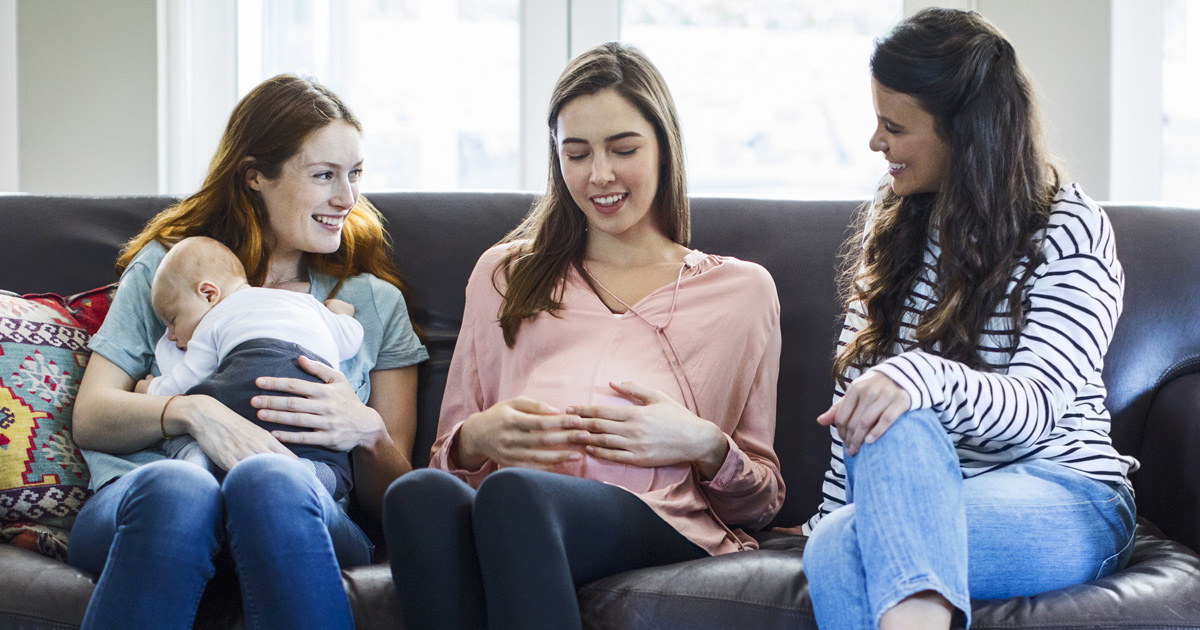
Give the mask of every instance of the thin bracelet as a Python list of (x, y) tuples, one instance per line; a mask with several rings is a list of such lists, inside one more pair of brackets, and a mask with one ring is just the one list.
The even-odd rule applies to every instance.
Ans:
[(176, 398), (183, 394), (177, 394), (171, 396), (165, 403), (160, 416), (160, 429), (164, 440), (169, 439), (172, 437), (167, 434), (165, 430), (165, 417), (167, 408), (175, 398)]

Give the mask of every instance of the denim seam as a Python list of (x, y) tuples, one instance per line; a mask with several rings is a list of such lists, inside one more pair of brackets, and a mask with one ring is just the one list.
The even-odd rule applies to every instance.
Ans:
[[(241, 589), (242, 591), (244, 624), (247, 628), (253, 628), (258, 629), (262, 628), (260, 615), (253, 597), (248, 597), (245, 589)], [(238, 562), (239, 553), (236, 538), (233, 532), (229, 532), (229, 547), (236, 566)]]
[(1085, 505), (1110, 505), (1121, 498), (1115, 495), (1112, 498), (1100, 500), (1090, 500), (1071, 502), (1037, 503), (1018, 503), (1009, 501), (995, 502), (973, 502), (964, 504), (968, 507), (973, 507), (977, 506), (984, 507), (988, 506), (1045, 508), (1066, 507)]

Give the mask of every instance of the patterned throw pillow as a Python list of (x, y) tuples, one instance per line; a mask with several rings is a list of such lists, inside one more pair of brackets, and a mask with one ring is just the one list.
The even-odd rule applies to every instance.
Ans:
[[(71, 436), (71, 417), (78, 388), (88, 357), (88, 332), (71, 313), (72, 298), (0, 295), (0, 540), (33, 549), (44, 554), (65, 559), (67, 533), (88, 495), (89, 471)], [(112, 292), (102, 292), (94, 301), (103, 302)]]

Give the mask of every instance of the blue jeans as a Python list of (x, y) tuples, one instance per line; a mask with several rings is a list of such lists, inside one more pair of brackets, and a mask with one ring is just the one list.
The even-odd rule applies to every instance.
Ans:
[(249, 457), (232, 468), (222, 484), (204, 469), (183, 461), (166, 460), (144, 465), (99, 490), (82, 509), (69, 539), (70, 564), (100, 576), (83, 621), (83, 629), (191, 629), (204, 587), (214, 573), (214, 557), (223, 543), (229, 545), (241, 586), (247, 628), (353, 628), (353, 620), (338, 568), (368, 564), (374, 546), (325, 491), (311, 470), (295, 459), (274, 453)]
[(1134, 501), (1126, 486), (1094, 480), (1060, 465), (1042, 460), (1020, 462), (964, 480), (956, 451), (936, 414), (928, 409), (905, 413), (875, 444), (865, 444), (856, 456), (846, 456), (848, 505), (825, 516), (812, 531), (802, 559), (819, 628), (876, 628), (883, 614), (906, 597), (925, 591), (936, 591), (957, 608), (965, 625), (970, 624), (970, 599), (992, 599), (1032, 595), (1101, 578), (1125, 566), (1132, 552), (1135, 521)]
[(446, 471), (425, 468), (402, 476), (389, 487), (384, 499), (384, 525), (394, 580), (406, 628), (426, 630), (540, 630), (568, 630), (582, 627), (576, 594), (577, 585), (628, 570), (702, 558), (708, 554), (669, 525), (640, 499), (624, 489), (592, 480), (534, 470), (507, 467), (488, 476), (477, 491)]

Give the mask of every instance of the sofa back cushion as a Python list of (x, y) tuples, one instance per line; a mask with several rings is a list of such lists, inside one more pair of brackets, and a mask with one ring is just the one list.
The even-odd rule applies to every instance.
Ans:
[(87, 345), (89, 334), (63, 303), (51, 297), (25, 298), (0, 294), (0, 521), (4, 539), (54, 557), (66, 558), (66, 534), (88, 495), (89, 472), (71, 436), (71, 417), (78, 387), (89, 356)]
[[(771, 272), (778, 287), (782, 309), (783, 336), (776, 443), (789, 496), (776, 524), (794, 525), (808, 518), (820, 502), (821, 477), (829, 461), (829, 433), (813, 420), (831, 401), (830, 363), (841, 315), (836, 296), (835, 271), (858, 201), (830, 202), (693, 198), (693, 246), (710, 253), (731, 255), (761, 263)], [(1125, 310), (1106, 359), (1105, 377), (1114, 418), (1112, 433), (1117, 450), (1141, 458), (1144, 467), (1158, 466), (1160, 459), (1141, 452), (1147, 411), (1160, 388), (1176, 375), (1200, 369), (1200, 259), (1195, 246), (1200, 240), (1200, 211), (1104, 203), (1112, 219), (1127, 280)], [(465, 283), (479, 255), (517, 225), (537, 196), (530, 192), (391, 193), (367, 194), (382, 213), (395, 244), (397, 261), (408, 277), (410, 309), (426, 335), (431, 359), (421, 366), (418, 431), (413, 463), (425, 465), (435, 432), (446, 374), (462, 313)], [(121, 245), (157, 211), (175, 201), (170, 197), (78, 198), (0, 195), (0, 260), (9, 290), (74, 292), (116, 280), (111, 266)], [(1151, 518), (1174, 506), (1144, 500), (1150, 493), (1139, 493), (1139, 510)]]

